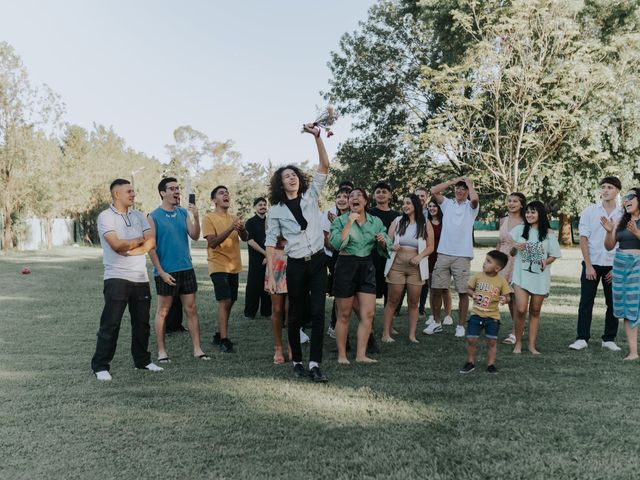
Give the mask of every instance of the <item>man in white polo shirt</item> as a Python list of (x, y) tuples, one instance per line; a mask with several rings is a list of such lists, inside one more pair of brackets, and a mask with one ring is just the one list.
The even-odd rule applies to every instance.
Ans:
[(150, 331), (149, 316), (151, 296), (146, 263), (145, 253), (156, 246), (147, 220), (141, 212), (131, 209), (135, 198), (135, 192), (129, 181), (122, 179), (115, 179), (111, 184), (110, 189), (113, 202), (108, 209), (100, 213), (98, 220), (98, 230), (103, 251), (104, 277), (104, 295), (105, 303), (101, 317), (97, 338), (96, 350), (91, 362), (92, 369), (98, 380), (105, 381), (111, 380), (110, 365), (115, 353), (123, 313), (128, 305), (132, 327), (131, 351), (136, 368), (157, 372), (164, 370), (152, 363), (148, 346)]
[(593, 306), (599, 283), (602, 282), (606, 305), (605, 324), (604, 333), (602, 337), (602, 347), (614, 351), (621, 351), (615, 342), (618, 329), (618, 320), (613, 313), (612, 288), (612, 269), (615, 250), (607, 251), (604, 246), (605, 230), (601, 224), (601, 217), (605, 217), (617, 225), (623, 213), (619, 203), (618, 195), (621, 189), (621, 181), (616, 177), (611, 176), (600, 180), (600, 192), (601, 202), (590, 205), (581, 213), (579, 222), (580, 244), (583, 257), (581, 280), (581, 295), (578, 313), (577, 334), (576, 341), (568, 347), (573, 350), (581, 350), (587, 348), (590, 334)]
[[(431, 192), (443, 212), (441, 237), (438, 248), (438, 258), (434, 268), (431, 284), (433, 294), (434, 312), (434, 322), (424, 329), (423, 333), (430, 335), (442, 331), (442, 325), (439, 319), (443, 296), (450, 287), (451, 276), (453, 276), (454, 284), (459, 297), (458, 314), (458, 323), (455, 333), (455, 337), (465, 337), (465, 326), (469, 303), (467, 291), (470, 274), (470, 264), (473, 257), (473, 226), (479, 212), (479, 198), (476, 192), (472, 181), (464, 176), (433, 186)], [(455, 200), (445, 197), (442, 192), (455, 185)]]

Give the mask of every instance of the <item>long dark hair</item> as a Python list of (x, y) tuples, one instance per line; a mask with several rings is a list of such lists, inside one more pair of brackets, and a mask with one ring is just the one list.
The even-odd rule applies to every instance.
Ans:
[[(426, 220), (424, 216), (422, 205), (418, 196), (412, 193), (405, 196), (404, 198), (409, 198), (413, 205), (416, 224), (416, 238), (421, 238), (426, 239), (427, 234), (426, 227)], [(398, 224), (398, 235), (404, 235), (408, 226), (410, 221), (409, 216), (404, 212)]]
[[(527, 204), (526, 210), (534, 210), (538, 212), (538, 240), (541, 241), (546, 240), (550, 227), (547, 210), (545, 206), (542, 202), (536, 200)], [(524, 229), (522, 235), (523, 239), (529, 240), (529, 233), (531, 226), (527, 221), (525, 216), (524, 221)]]
[(526, 197), (523, 193), (519, 192), (513, 192), (508, 195), (508, 197), (513, 196), (519, 199), (521, 204), (520, 215), (523, 220), (525, 220), (525, 216), (527, 203)]
[[(627, 228), (627, 224), (631, 219), (631, 214), (627, 212), (623, 206), (623, 214), (617, 227), (617, 231), (621, 231)], [(629, 189), (629, 191), (633, 191), (636, 195), (636, 198), (640, 207), (640, 187), (634, 187)]]
[(282, 173), (288, 169), (292, 170), (297, 176), (299, 180), (299, 186), (298, 195), (305, 193), (309, 187), (309, 177), (300, 169), (293, 165), (287, 165), (277, 169), (272, 176), (270, 180), (269, 199), (271, 205), (274, 205), (284, 203), (287, 199), (282, 180)]
[(430, 222), (431, 221), (433, 220), (433, 216), (428, 209), (428, 205), (431, 203), (435, 204), (437, 208), (438, 212), (438, 219), (440, 223), (442, 223), (443, 217), (443, 212), (435, 197), (432, 197), (428, 200), (427, 205), (427, 218)]

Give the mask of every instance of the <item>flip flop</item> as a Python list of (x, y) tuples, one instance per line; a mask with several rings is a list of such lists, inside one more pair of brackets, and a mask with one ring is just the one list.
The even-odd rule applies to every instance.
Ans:
[(198, 359), (204, 361), (208, 361), (212, 359), (208, 355), (204, 353), (196, 357)]
[(169, 357), (167, 355), (166, 357), (158, 358), (158, 363), (171, 363), (171, 361)]

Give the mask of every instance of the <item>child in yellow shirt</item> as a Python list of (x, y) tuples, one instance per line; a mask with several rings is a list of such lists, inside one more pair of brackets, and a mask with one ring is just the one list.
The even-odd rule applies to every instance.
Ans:
[(459, 373), (469, 373), (475, 370), (475, 366), (478, 337), (484, 328), (487, 347), (487, 372), (496, 374), (497, 370), (495, 366), (497, 347), (497, 340), (500, 324), (500, 318), (499, 305), (508, 303), (508, 296), (512, 291), (506, 280), (498, 274), (508, 263), (507, 255), (497, 250), (493, 250), (487, 253), (483, 266), (483, 272), (472, 275), (468, 283), (468, 294), (473, 300), (472, 313), (468, 320), (467, 333), (467, 361)]

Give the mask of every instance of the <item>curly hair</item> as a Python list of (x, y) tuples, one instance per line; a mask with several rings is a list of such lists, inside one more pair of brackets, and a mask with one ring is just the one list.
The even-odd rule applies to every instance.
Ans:
[[(541, 201), (532, 201), (526, 205), (526, 210), (538, 211), (538, 241), (542, 242), (547, 238), (548, 232), (550, 229), (550, 224), (546, 207)], [(529, 233), (531, 226), (525, 218), (524, 227), (522, 237), (527, 240), (529, 239)]]
[(288, 169), (293, 171), (299, 179), (299, 183), (298, 196), (304, 193), (308, 190), (310, 182), (309, 177), (299, 168), (293, 165), (287, 165), (277, 169), (272, 176), (270, 180), (269, 197), (270, 204), (273, 205), (284, 203), (287, 199), (282, 179), (283, 172)]
[[(617, 227), (616, 231), (621, 231), (626, 229), (628, 223), (631, 219), (632, 215), (626, 211), (626, 210), (623, 206), (623, 214)], [(634, 192), (637, 200), (640, 206), (640, 187), (634, 187), (629, 189), (629, 192)]]

